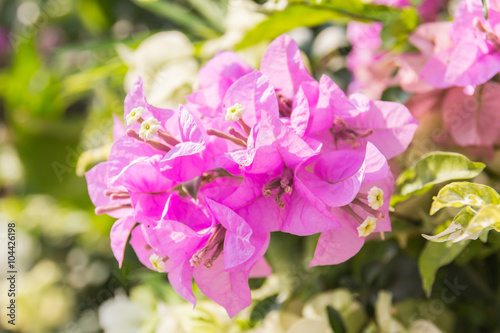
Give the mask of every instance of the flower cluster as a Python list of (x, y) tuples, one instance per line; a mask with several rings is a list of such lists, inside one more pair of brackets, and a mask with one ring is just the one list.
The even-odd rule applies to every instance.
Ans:
[(115, 119), (114, 142), (107, 162), (99, 164), (86, 174), (90, 196), (99, 215), (105, 213), (118, 219), (111, 230), (111, 246), (120, 265), (128, 239), (142, 263), (151, 269), (167, 273), (171, 285), (183, 298), (195, 304), (192, 283), (193, 279), (204, 294), (225, 308), (231, 317), (252, 303), (247, 278), (268, 276), (271, 270), (263, 256), (269, 244), (271, 232), (280, 231), (302, 236), (321, 233), (311, 265), (329, 265), (343, 262), (358, 252), (367, 236), (374, 232), (391, 230), (388, 209), (394, 181), (386, 160), (403, 152), (412, 139), (417, 123), (405, 106), (391, 102), (374, 101), (360, 94), (346, 96), (330, 78), (323, 76), (318, 83), (307, 71), (296, 43), (288, 35), (282, 35), (272, 42), (262, 58), (260, 70), (254, 70), (233, 52), (221, 52), (199, 71), (199, 89), (187, 97), (187, 103), (174, 110), (156, 108), (146, 102), (141, 79), (137, 81), (125, 100), (125, 128)]
[[(348, 34), (353, 45), (353, 53), (349, 55), (348, 65), (355, 75), (350, 91), (364, 91), (372, 97), (379, 97), (388, 86), (400, 86), (404, 91), (415, 94), (406, 103), (412, 113), (418, 118), (433, 112), (441, 112), (446, 136), (440, 135), (439, 140), (446, 144), (452, 143), (467, 147), (481, 147), (490, 150), (499, 141), (500, 117), (495, 106), (499, 103), (500, 85), (494, 77), (500, 72), (500, 3), (496, 1), (487, 1), (486, 11), (483, 11), (483, 0), (461, 0), (458, 4), (452, 21), (434, 21), (437, 15), (426, 17), (421, 13), (426, 22), (417, 27), (408, 40), (418, 51), (400, 54), (379, 50), (382, 44), (380, 33), (382, 26), (378, 24), (353, 23), (349, 25)], [(448, 136), (453, 140), (445, 140)]]

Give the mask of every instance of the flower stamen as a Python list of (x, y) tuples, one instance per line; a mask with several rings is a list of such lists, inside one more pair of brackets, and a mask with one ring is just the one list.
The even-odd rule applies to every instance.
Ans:
[(359, 148), (361, 145), (357, 140), (361, 138), (366, 138), (374, 133), (373, 129), (370, 129), (362, 131), (361, 129), (353, 128), (348, 127), (347, 123), (340, 117), (336, 117), (334, 121), (333, 126), (329, 129), (334, 138), (336, 145), (338, 140), (342, 140), (350, 143), (352, 148), (355, 149)]
[(134, 108), (127, 114), (126, 118), (126, 122), (127, 126), (131, 125), (137, 122), (142, 123), (143, 120), (142, 115), (144, 112), (144, 108), (139, 106), (139, 107)]
[(248, 137), (247, 137), (238, 131), (234, 128), (233, 127), (229, 127), (228, 129), (228, 133), (233, 136), (247, 143)]
[(132, 204), (128, 203), (124, 204), (114, 206), (100, 207), (96, 207), (95, 211), (96, 215), (100, 215), (115, 211), (120, 209), (127, 208), (132, 208)]
[(292, 112), (293, 102), (292, 100), (284, 96), (281, 93), (277, 92), (276, 95), (278, 102), (279, 112), (281, 117), (290, 117)]
[(190, 260), (190, 264), (194, 267), (198, 267), (202, 262), (205, 258), (207, 254), (215, 248), (215, 250), (210, 256), (204, 263), (205, 268), (210, 268), (213, 266), (213, 262), (218, 258), (221, 253), (223, 249), (226, 230), (221, 224), (218, 224), (213, 232), (209, 238), (206, 245), (195, 253)]
[(159, 272), (164, 272), (166, 268), (165, 263), (170, 259), (168, 258), (170, 257), (166, 256), (161, 257), (156, 254), (152, 254), (149, 259), (150, 262), (155, 269)]
[(224, 133), (220, 131), (213, 129), (208, 129), (207, 132), (208, 135), (211, 135), (216, 136), (220, 138), (228, 140), (238, 145), (246, 148), (246, 142), (242, 140)]
[(377, 210), (383, 206), (384, 204), (384, 191), (378, 187), (374, 186), (368, 191), (367, 199), (369, 205), (372, 209)]
[(375, 230), (378, 219), (374, 217), (370, 216), (368, 216), (363, 222), (360, 226), (357, 227), (357, 229), (359, 237), (365, 237), (369, 235)]
[(126, 132), (127, 136), (131, 137), (142, 142), (144, 142), (151, 146), (153, 148), (157, 150), (165, 152), (169, 152), (171, 148), (159, 142), (151, 140), (145, 140), (142, 138), (140, 136), (136, 131), (132, 129), (128, 129)]
[(149, 117), (141, 123), (141, 126), (139, 132), (139, 137), (145, 140), (150, 140), (157, 136), (159, 130), (160, 130), (161, 126), (160, 122), (155, 118), (153, 117)]
[(245, 107), (239, 103), (235, 103), (235, 104), (227, 108), (226, 111), (225, 120), (228, 121), (239, 121), (245, 112)]

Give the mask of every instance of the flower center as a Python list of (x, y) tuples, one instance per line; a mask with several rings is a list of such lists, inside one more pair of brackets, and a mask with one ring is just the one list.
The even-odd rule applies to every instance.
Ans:
[(500, 49), (500, 40), (498, 36), (492, 31), (484, 26), (480, 19), (476, 17), (473, 21), (473, 25), (475, 29), (483, 34), (484, 38), (492, 44), (496, 49)]
[(366, 138), (374, 133), (372, 129), (365, 130), (357, 128), (351, 128), (345, 123), (341, 117), (337, 117), (334, 121), (333, 125), (330, 129), (335, 141), (336, 146), (339, 139), (350, 143), (352, 148), (355, 149), (359, 148), (361, 146), (357, 139), (362, 138)]
[(212, 267), (214, 262), (219, 256), (223, 250), (224, 246), (224, 242), (226, 230), (221, 224), (218, 224), (213, 232), (209, 238), (206, 245), (195, 253), (190, 260), (191, 266), (196, 267), (200, 266), (203, 263), (204, 266), (209, 269)]
[(281, 197), (286, 193), (291, 194), (293, 190), (293, 173), (292, 169), (285, 167), (282, 171), (281, 176), (274, 178), (268, 183), (263, 186), (262, 193), (264, 197), (270, 197), (275, 191), (274, 197), (275, 201), (279, 208), (284, 209), (285, 205)]
[(290, 117), (292, 112), (293, 102), (292, 100), (284, 96), (281, 93), (277, 92), (276, 95), (278, 102), (279, 112), (281, 117)]

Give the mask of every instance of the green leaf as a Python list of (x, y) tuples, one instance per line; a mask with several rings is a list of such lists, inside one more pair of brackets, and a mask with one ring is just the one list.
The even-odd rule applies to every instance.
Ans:
[(457, 214), (453, 220), (445, 230), (433, 236), (421, 235), (428, 240), (435, 242), (443, 242), (449, 240), (454, 240), (463, 234), (463, 230), (467, 227), (470, 221), (476, 214), (476, 213), (470, 206), (466, 206)]
[(482, 0), (482, 7), (483, 15), (485, 20), (488, 20), (488, 7), (487, 2), (486, 0)]
[(227, 4), (221, 1), (207, 0), (187, 0), (191, 5), (199, 14), (203, 16), (208, 23), (217, 31), (221, 33), (225, 31), (223, 24), (224, 21), (225, 7)]
[(277, 294), (268, 297), (258, 302), (254, 307), (250, 315), (250, 322), (255, 324), (256, 323), (264, 319), (268, 313), (274, 310), (279, 309), (281, 305), (278, 303), (277, 298)]
[(421, 278), (422, 278), (423, 288), (429, 297), (435, 280), (435, 275), (439, 268), (452, 262), (465, 248), (470, 243), (469, 239), (458, 243), (446, 242), (442, 243), (428, 242), (421, 253), (419, 260), (419, 267)]
[[(235, 47), (239, 49), (245, 48), (266, 40), (271, 40), (288, 31), (300, 26), (311, 27), (320, 25), (326, 22), (331, 21), (337, 24), (344, 25), (353, 20), (364, 22), (382, 22), (388, 24), (395, 22), (412, 25), (414, 20), (408, 18), (417, 16), (416, 12), (412, 9), (407, 9), (401, 10), (390, 7), (370, 4), (365, 3), (360, 0), (337, 0), (335, 1), (325, 1), (320, 4), (311, 5), (292, 3), (285, 10), (275, 12), (267, 19), (248, 32), (241, 42)], [(404, 23), (404, 21), (410, 22), (412, 23)]]
[(465, 235), (474, 235), (475, 238), (470, 239), (476, 239), (481, 236), (484, 242), (487, 240), (487, 234), (489, 230), (494, 230), (500, 233), (500, 205), (487, 205), (482, 207), (476, 215), (471, 219), (464, 232)]
[(444, 207), (461, 207), (467, 205), (478, 207), (482, 206), (486, 204), (491, 204), (495, 205), (500, 204), (500, 195), (495, 190), (490, 187), (485, 185), (465, 182), (457, 182), (449, 184), (442, 188), (434, 199), (430, 212), (431, 216)]
[(160, 16), (162, 16), (181, 27), (192, 33), (205, 38), (214, 38), (220, 36), (220, 34), (207, 26), (207, 23), (188, 9), (181, 6), (173, 2), (158, 0), (159, 1), (132, 0), (135, 4)]
[(329, 305), (325, 308), (327, 313), (330, 326), (335, 333), (343, 333), (347, 332), (346, 329), (343, 319), (341, 315), (336, 309)]
[(236, 49), (240, 49), (245, 48), (266, 40), (271, 40), (288, 31), (300, 26), (310, 27), (320, 25), (330, 20), (349, 22), (346, 16), (334, 11), (325, 10), (318, 6), (311, 6), (298, 4), (294, 4), (282, 11), (279, 11), (273, 14), (266, 20), (262, 22), (248, 32), (241, 42), (236, 45)]
[(470, 161), (467, 157), (457, 153), (443, 152), (434, 152), (424, 156), (411, 167), (403, 172), (398, 178), (396, 182), (397, 188), (396, 193), (391, 200), (391, 205), (393, 206), (398, 203), (407, 199), (412, 196), (424, 194), (428, 191), (436, 184), (448, 181), (462, 179), (469, 179), (474, 177), (481, 173), (485, 166), (483, 163)]

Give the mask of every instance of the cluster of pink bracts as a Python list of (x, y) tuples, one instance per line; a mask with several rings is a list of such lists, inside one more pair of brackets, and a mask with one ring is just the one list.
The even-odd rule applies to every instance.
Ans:
[(125, 128), (116, 120), (113, 144), (108, 161), (98, 165), (86, 174), (89, 192), (98, 213), (118, 218), (111, 231), (111, 246), (120, 265), (128, 239), (142, 263), (151, 269), (166, 273), (173, 288), (184, 298), (194, 304), (192, 278), (205, 295), (224, 307), (231, 317), (252, 303), (247, 278), (268, 276), (271, 271), (263, 256), (270, 241), (270, 233), (280, 231), (302, 236), (321, 233), (311, 266), (341, 263), (357, 253), (370, 233), (390, 230), (388, 209), (394, 181), (386, 160), (403, 152), (411, 141), (418, 123), (405, 107), (397, 103), (374, 101), (360, 94), (354, 94), (348, 98), (326, 75), (318, 82), (311, 77), (304, 65), (298, 47), (288, 35), (282, 35), (271, 43), (262, 59), (260, 70), (254, 70), (234, 53), (224, 51), (207, 63), (199, 72), (199, 89), (186, 98), (188, 102), (175, 110), (160, 109), (147, 104), (140, 78), (125, 99)]
[[(384, 90), (390, 86), (400, 86), (404, 91), (415, 94), (405, 103), (413, 114), (418, 118), (433, 112), (442, 113), (445, 133), (451, 140), (446, 140), (445, 144), (481, 148), (493, 154), (493, 146), (500, 142), (500, 113), (497, 108), (500, 101), (500, 84), (495, 77), (500, 71), (500, 0), (460, 0), (452, 21), (435, 21), (447, 0), (426, 0), (418, 9), (426, 23), (421, 24), (407, 39), (415, 47), (415, 51), (399, 54), (381, 50), (382, 41), (380, 35), (382, 23), (365, 23), (355, 22), (349, 23), (347, 34), (350, 41), (353, 45), (353, 51), (349, 54), (347, 66), (354, 74), (354, 79), (349, 88), (349, 92), (361, 91), (373, 98), (379, 98)], [(400, 8), (410, 5), (408, 0), (385, 1), (377, 0), (378, 3), (387, 3)], [(483, 1), (487, 7), (487, 18), (483, 10)]]

